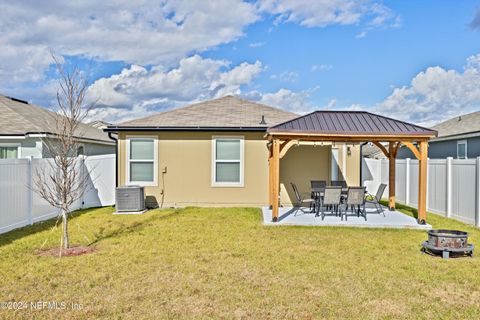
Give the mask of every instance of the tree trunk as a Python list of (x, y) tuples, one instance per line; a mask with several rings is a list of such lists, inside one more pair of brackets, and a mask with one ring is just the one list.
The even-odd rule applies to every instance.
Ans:
[(62, 210), (62, 217), (63, 235), (63, 247), (66, 249), (70, 248), (69, 247), (68, 226), (67, 215), (67, 210), (63, 209)]

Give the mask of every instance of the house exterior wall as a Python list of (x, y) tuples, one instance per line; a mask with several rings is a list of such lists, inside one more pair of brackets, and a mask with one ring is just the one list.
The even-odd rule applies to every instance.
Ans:
[(296, 183), (300, 193), (308, 193), (310, 190), (310, 180), (321, 180), (330, 181), (330, 158), (331, 146), (300, 145), (291, 147), (280, 162), (280, 189), (281, 203), (288, 206), (296, 202), (294, 193), (290, 183)]
[[(361, 165), (360, 160), (360, 147), (358, 144), (351, 146), (347, 146), (346, 159), (346, 172), (344, 176), (348, 186), (361, 186), (360, 179), (361, 181), (360, 174), (360, 169)], [(348, 152), (348, 147), (350, 150), (350, 155)], [(343, 152), (342, 155), (343, 157)]]
[[(436, 141), (430, 141), (429, 144), (428, 155), (430, 159), (444, 159), (450, 157), (457, 158), (457, 142), (467, 140), (467, 158), (475, 158), (480, 156), (480, 137), (472, 137), (474, 138), (460, 139), (456, 140)], [(406, 147), (402, 146), (399, 150), (397, 156), (398, 159), (402, 159), (409, 158), (414, 159), (415, 157), (411, 151)]]
[[(119, 185), (126, 185), (127, 158), (126, 151), (127, 138), (133, 136), (157, 137), (158, 158), (157, 163), (157, 186), (145, 186), (147, 202), (164, 207), (187, 206), (191, 205), (200, 206), (263, 206), (268, 204), (268, 156), (267, 143), (262, 132), (120, 132), (118, 144), (119, 166)], [(281, 205), (290, 205), (295, 202), (290, 182), (297, 183), (301, 192), (308, 192), (310, 180), (316, 179), (329, 181), (330, 173), (330, 146), (316, 147), (308, 145), (292, 146), (281, 161), (280, 167), (281, 197)], [(211, 179), (212, 161), (212, 136), (244, 136), (244, 187), (212, 187)], [(359, 175), (358, 171), (353, 170), (352, 175)], [(352, 176), (352, 181), (360, 178)], [(354, 162), (359, 164), (359, 158)]]

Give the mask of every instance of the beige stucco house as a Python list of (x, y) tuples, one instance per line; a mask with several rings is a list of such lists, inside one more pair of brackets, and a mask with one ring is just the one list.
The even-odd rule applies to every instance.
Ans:
[[(163, 207), (190, 206), (263, 206), (269, 204), (269, 169), (268, 165), (269, 153), (266, 131), (271, 126), (297, 118), (297, 114), (231, 96), (221, 98), (191, 105), (113, 126), (109, 126), (106, 131), (118, 133), (118, 185), (144, 185), (148, 204)], [(360, 185), (360, 144), (300, 142), (281, 159), (280, 174), (280, 197), (282, 205), (290, 205), (294, 200), (290, 182), (295, 182), (303, 193), (310, 190), (310, 180), (346, 180), (349, 185)]]

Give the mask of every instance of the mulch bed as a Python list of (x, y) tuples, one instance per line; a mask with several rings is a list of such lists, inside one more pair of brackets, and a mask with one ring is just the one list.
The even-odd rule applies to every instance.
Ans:
[(59, 256), (66, 257), (73, 256), (77, 256), (91, 253), (96, 251), (96, 248), (92, 246), (75, 246), (67, 249), (62, 248), (58, 247), (54, 248), (38, 250), (36, 252), (37, 255), (42, 256), (61, 257)]

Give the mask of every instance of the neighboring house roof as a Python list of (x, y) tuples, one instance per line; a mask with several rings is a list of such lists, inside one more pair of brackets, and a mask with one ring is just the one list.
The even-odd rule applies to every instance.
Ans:
[(458, 138), (458, 136), (471, 134), (474, 136), (480, 135), (480, 111), (471, 113), (455, 117), (438, 124), (432, 127), (434, 129), (438, 131), (438, 138), (432, 140), (432, 142), (436, 140), (446, 140)]
[(103, 129), (113, 124), (105, 121), (100, 120), (96, 120), (91, 122), (87, 124), (91, 126), (92, 126), (98, 129)]
[(273, 126), (266, 131), (271, 134), (292, 133), (296, 133), (318, 135), (359, 136), (370, 136), (374, 135), (391, 136), (417, 136), (434, 137), (437, 133), (436, 131), (413, 124), (364, 111), (316, 111), (311, 113), (283, 123)]
[[(375, 145), (370, 143), (367, 144), (362, 146), (362, 153), (363, 157), (367, 158), (378, 159), (385, 159), (386, 157), (384, 153)], [(385, 147), (388, 148), (388, 145)]]
[(115, 131), (132, 129), (177, 130), (195, 130), (236, 129), (265, 131), (268, 127), (278, 123), (298, 117), (297, 114), (239, 98), (234, 96), (226, 96), (224, 97), (198, 103), (160, 113), (108, 127), (107, 131)]
[[(54, 134), (51, 129), (55, 127), (55, 117), (61, 116), (56, 113), (35, 105), (30, 104), (24, 101), (0, 95), (0, 136), (22, 136), (34, 134)], [(109, 136), (101, 130), (86, 124), (81, 123), (79, 129), (78, 138), (89, 140), (93, 142), (113, 144), (115, 143), (107, 137)]]

